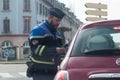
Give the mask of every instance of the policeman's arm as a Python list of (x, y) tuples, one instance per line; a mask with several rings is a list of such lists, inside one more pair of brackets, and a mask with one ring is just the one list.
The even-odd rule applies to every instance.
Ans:
[(46, 54), (53, 54), (57, 53), (56, 48), (57, 47), (53, 47), (49, 46), (43, 44), (43, 38), (31, 38), (33, 39), (29, 39), (30, 48), (32, 52), (33, 53), (40, 56)]

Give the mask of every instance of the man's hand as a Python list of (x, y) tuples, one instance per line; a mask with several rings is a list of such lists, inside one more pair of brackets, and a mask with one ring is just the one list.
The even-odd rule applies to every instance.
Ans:
[(61, 54), (65, 52), (65, 49), (62, 47), (57, 47), (56, 50), (58, 54)]

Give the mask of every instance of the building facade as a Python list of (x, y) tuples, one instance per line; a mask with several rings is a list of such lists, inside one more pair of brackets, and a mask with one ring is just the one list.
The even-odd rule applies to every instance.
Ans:
[(12, 59), (23, 59), (27, 58), (30, 53), (29, 45), (28, 41), (28, 37), (31, 30), (34, 26), (40, 23), (46, 19), (47, 17), (48, 9), (52, 7), (57, 7), (61, 9), (65, 12), (67, 16), (63, 19), (63, 21), (59, 27), (60, 27), (59, 29), (63, 34), (65, 38), (66, 39), (71, 40), (80, 24), (82, 24), (82, 22), (81, 22), (77, 19), (76, 18), (73, 13), (69, 12), (69, 9), (65, 7), (65, 5), (61, 3), (60, 3), (56, 0), (0, 0), (0, 60), (4, 60), (5, 58)]

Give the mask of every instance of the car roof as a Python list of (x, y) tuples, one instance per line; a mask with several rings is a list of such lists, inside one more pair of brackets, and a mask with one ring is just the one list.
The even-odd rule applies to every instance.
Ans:
[(109, 25), (120, 24), (120, 19), (116, 20), (108, 20), (98, 21), (86, 24), (81, 27), (80, 26), (80, 30), (90, 28), (103, 25)]

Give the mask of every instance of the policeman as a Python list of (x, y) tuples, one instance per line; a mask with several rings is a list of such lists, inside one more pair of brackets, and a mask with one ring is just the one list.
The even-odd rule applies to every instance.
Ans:
[(65, 13), (59, 9), (57, 8), (50, 8), (48, 16), (48, 19), (44, 21), (46, 22), (41, 23), (37, 26), (35, 26), (32, 30), (30, 34), (29, 41), (31, 52), (32, 52), (30, 57), (31, 61), (32, 62), (28, 65), (27, 74), (28, 77), (32, 77), (33, 70), (34, 71), (41, 70), (45, 70), (47, 68), (53, 68), (57, 70), (57, 65), (59, 65), (61, 61), (60, 59), (60, 55), (64, 53), (64, 48), (61, 46), (63, 46), (62, 42), (62, 38), (61, 34), (57, 29), (59, 25), (60, 24), (62, 19), (65, 15)]

